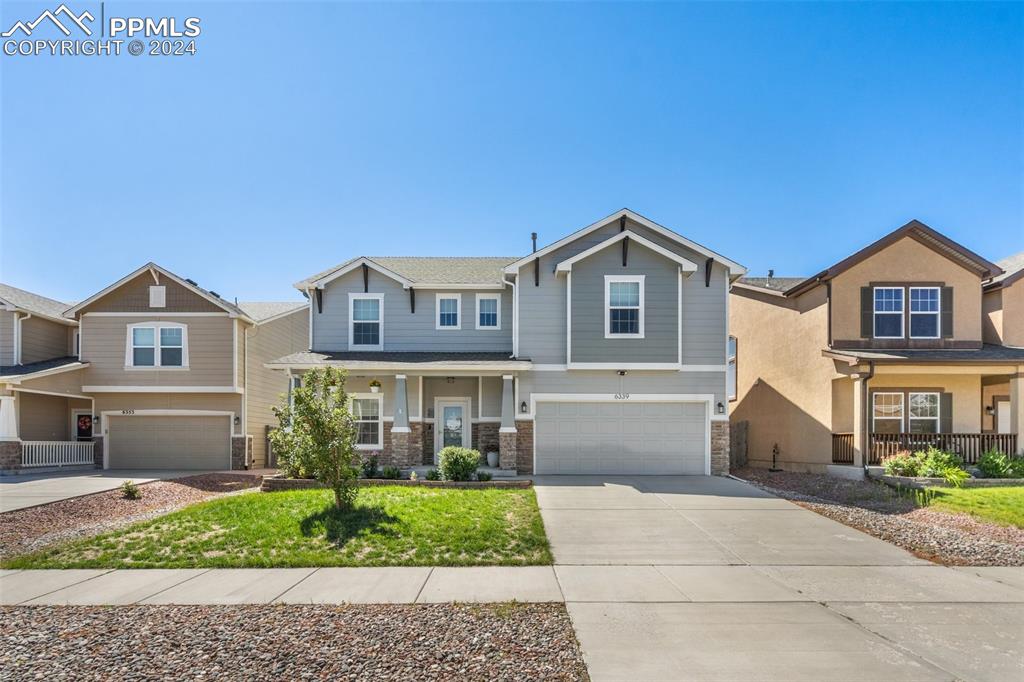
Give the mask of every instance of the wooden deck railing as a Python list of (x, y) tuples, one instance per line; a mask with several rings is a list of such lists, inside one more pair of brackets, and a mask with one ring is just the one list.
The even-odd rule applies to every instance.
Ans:
[(64, 466), (94, 464), (94, 443), (90, 441), (77, 442), (73, 441), (22, 441), (22, 467)]
[[(914, 434), (909, 433), (870, 433), (870, 465), (880, 464), (882, 459), (902, 451), (914, 451), (924, 449), (931, 445), (960, 456), (966, 464), (974, 464), (985, 451), (994, 448), (1008, 454), (1017, 453), (1017, 438), (1016, 434), (967, 433)], [(853, 433), (833, 433), (832, 438), (832, 462), (838, 464), (853, 464)]]

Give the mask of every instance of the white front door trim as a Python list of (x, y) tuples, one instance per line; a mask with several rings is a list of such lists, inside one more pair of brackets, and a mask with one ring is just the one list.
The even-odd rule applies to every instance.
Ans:
[(470, 448), (472, 443), (472, 397), (439, 397), (434, 398), (434, 452), (433, 459), (434, 463), (438, 464), (438, 455), (443, 446), (443, 433), (444, 429), (442, 409), (446, 406), (459, 406), (463, 408), (463, 447)]

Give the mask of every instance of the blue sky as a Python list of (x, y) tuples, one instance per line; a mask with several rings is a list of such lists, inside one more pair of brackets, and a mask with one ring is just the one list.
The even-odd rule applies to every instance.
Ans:
[[(491, 4), (143, 3), (106, 2), (106, 16), (199, 16), (203, 28), (196, 57), (0, 57), (0, 280), (65, 300), (81, 299), (151, 259), (222, 293), (244, 299), (296, 298), (291, 282), (355, 255), (519, 255), (528, 251), (531, 230), (546, 244), (625, 205), (746, 265), (752, 274), (809, 275), (915, 217), (994, 260), (1024, 249), (1024, 4)], [(59, 3), (2, 3), (2, 28)], [(99, 3), (68, 1), (73, 10), (99, 12)]]

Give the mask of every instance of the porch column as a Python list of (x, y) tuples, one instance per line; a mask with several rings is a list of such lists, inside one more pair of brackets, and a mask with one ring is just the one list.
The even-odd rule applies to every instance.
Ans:
[(407, 385), (407, 375), (395, 375), (394, 419), (391, 431), (391, 444), (392, 458), (395, 466), (408, 466), (415, 463), (410, 460), (409, 444), (411, 432), (409, 425), (408, 412)]
[(1019, 372), (1010, 379), (1010, 432), (1017, 435), (1017, 448), (1018, 452), (1024, 451), (1024, 372)]
[(15, 470), (21, 468), (22, 454), (22, 444), (18, 436), (17, 421), (15, 413), (15, 397), (8, 395), (0, 395), (0, 470)]
[(513, 381), (513, 375), (504, 375), (501, 407), (501, 425), (499, 431), (499, 466), (503, 469), (516, 469), (517, 449), (517, 432), (515, 424), (515, 411)]
[(866, 436), (867, 412), (864, 379), (858, 375), (853, 380), (853, 439), (854, 459), (853, 463), (855, 467), (863, 467), (867, 453), (866, 449), (869, 445)]

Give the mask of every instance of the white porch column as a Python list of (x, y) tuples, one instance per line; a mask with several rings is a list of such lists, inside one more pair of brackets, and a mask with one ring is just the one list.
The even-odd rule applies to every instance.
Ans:
[(1014, 376), (1010, 378), (1010, 432), (1017, 435), (1017, 446), (1018, 452), (1024, 451), (1024, 372), (1019, 372)]
[(0, 396), (0, 440), (15, 441), (19, 440), (17, 420), (15, 410), (15, 396)]
[(853, 431), (854, 467), (863, 467), (867, 452), (866, 448), (869, 447), (866, 436), (867, 411), (864, 380), (861, 376), (856, 375), (853, 382)]

